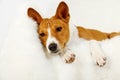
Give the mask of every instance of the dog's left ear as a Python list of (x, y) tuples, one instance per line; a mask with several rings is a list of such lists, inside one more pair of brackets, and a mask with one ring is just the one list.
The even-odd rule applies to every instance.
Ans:
[(62, 3), (61, 1), (57, 8), (57, 10), (55, 16), (57, 18), (61, 19), (66, 22), (68, 23), (69, 21), (70, 16), (69, 13), (69, 9), (66, 3), (62, 1)]
[(28, 8), (28, 9), (27, 13), (29, 17), (34, 18), (32, 19), (36, 21), (38, 25), (42, 22), (43, 18), (41, 16), (36, 10), (32, 8)]

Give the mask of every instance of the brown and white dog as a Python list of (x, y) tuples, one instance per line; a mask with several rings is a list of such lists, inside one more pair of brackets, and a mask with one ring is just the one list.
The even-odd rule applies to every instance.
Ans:
[[(59, 55), (64, 59), (66, 63), (72, 63), (75, 59), (75, 54), (72, 53), (67, 47), (67, 45), (66, 45), (70, 38), (70, 33), (69, 26), (74, 26), (70, 24), (70, 18), (69, 9), (66, 3), (62, 1), (58, 6), (56, 11), (55, 15), (50, 18), (42, 18), (40, 14), (35, 10), (32, 8), (28, 8), (28, 16), (32, 18), (37, 22), (38, 26), (38, 30), (39, 38), (41, 42), (47, 53), (51, 54), (52, 55)], [(103, 53), (103, 52), (100, 47), (98, 41), (103, 41), (101, 40), (109, 39), (115, 36), (120, 35), (120, 31), (119, 33), (114, 32), (112, 33), (107, 33), (92, 29), (87, 29), (80, 26), (77, 26), (76, 28), (78, 32), (78, 36), (80, 39), (82, 38), (90, 41), (90, 46), (92, 58), (93, 56), (96, 62), (99, 66), (103, 66), (106, 62), (106, 58)]]

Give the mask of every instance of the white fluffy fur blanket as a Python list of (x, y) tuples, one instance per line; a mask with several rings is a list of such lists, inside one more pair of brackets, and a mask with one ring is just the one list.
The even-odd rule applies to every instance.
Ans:
[[(103, 67), (98, 67), (93, 61), (92, 57), (90, 56), (90, 52), (89, 48), (88, 43), (89, 42), (85, 41), (84, 42), (77, 39), (75, 40), (77, 41), (72, 41), (69, 45), (69, 46), (76, 55), (76, 59), (74, 63), (70, 64), (67, 64), (63, 62), (59, 56), (55, 56), (48, 58), (46, 56), (42, 49), (42, 46), (38, 38), (37, 32), (36, 31), (37, 27), (36, 23), (27, 16), (26, 11), (29, 6), (23, 5), (25, 6), (19, 15), (19, 17), (14, 23), (14, 25), (12, 25), (9, 32), (8, 31), (9, 34), (5, 42), (1, 52), (0, 55), (0, 80), (120, 80), (120, 37), (116, 37), (110, 40), (103, 41), (101, 42), (101, 46), (107, 57), (107, 64)], [(36, 6), (39, 12), (39, 7)], [(54, 14), (54, 13), (55, 12), (51, 13)], [(57, 3), (56, 6), (57, 8)]]

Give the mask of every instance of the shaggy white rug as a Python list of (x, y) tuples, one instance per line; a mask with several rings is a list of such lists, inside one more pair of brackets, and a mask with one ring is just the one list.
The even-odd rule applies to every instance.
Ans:
[[(27, 8), (32, 5), (29, 5), (25, 4), (24, 7), (18, 16), (19, 16), (11, 27), (9, 32), (7, 33), (9, 34), (6, 40), (5, 41), (4, 45), (0, 54), (0, 80), (120, 80), (120, 61), (119, 63), (120, 57), (120, 37), (116, 37), (110, 40), (103, 41), (101, 42), (101, 46), (107, 57), (107, 62), (105, 66), (103, 67), (98, 67), (94, 62), (91, 56), (90, 55), (89, 45), (87, 41), (81, 41), (77, 39), (76, 39), (69, 44), (69, 46), (76, 55), (76, 60), (71, 64), (67, 64), (63, 62), (59, 56), (46, 57), (46, 56), (42, 49), (42, 46), (38, 38), (37, 31), (36, 33), (37, 27), (36, 23), (27, 16), (26, 12)], [(39, 6), (38, 8), (37, 5), (39, 4), (34, 5), (34, 7), (40, 12)], [(54, 14), (53, 11), (50, 10), (52, 14)], [(101, 30), (102, 28), (104, 29), (106, 27), (102, 27)], [(111, 30), (115, 28), (110, 28)], [(57, 7), (57, 3), (55, 6)], [(45, 9), (45, 8), (46, 7), (42, 8)], [(48, 16), (47, 14), (46, 18)], [(120, 30), (119, 28), (118, 32)], [(57, 8), (52, 8), (55, 9)]]

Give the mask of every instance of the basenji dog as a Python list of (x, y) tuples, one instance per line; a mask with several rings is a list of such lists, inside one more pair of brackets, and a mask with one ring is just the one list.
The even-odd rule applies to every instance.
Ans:
[[(67, 44), (70, 38), (70, 32), (69, 27), (73, 27), (74, 26), (70, 24), (70, 18), (69, 9), (67, 5), (63, 0), (62, 2), (60, 2), (57, 8), (55, 15), (50, 18), (43, 18), (36, 10), (32, 8), (28, 8), (28, 9), (27, 13), (29, 17), (30, 17), (35, 21), (36, 21), (38, 25), (38, 29), (37, 31), (39, 35), (39, 38), (46, 52), (52, 55), (59, 55), (64, 59), (66, 63), (72, 63), (75, 59), (75, 55), (71, 50), (67, 48)], [(94, 59), (98, 65), (99, 66), (103, 66), (106, 62), (106, 58), (102, 51), (100, 46), (99, 45), (99, 41), (106, 40), (104, 39), (109, 39), (115, 36), (120, 35), (120, 32), (116, 33), (118, 32), (107, 33), (103, 32), (93, 29), (87, 29), (80, 26), (76, 26), (76, 30), (78, 34), (77, 34), (80, 39), (82, 39), (82, 38), (89, 41), (90, 42), (90, 46), (91, 54)]]

